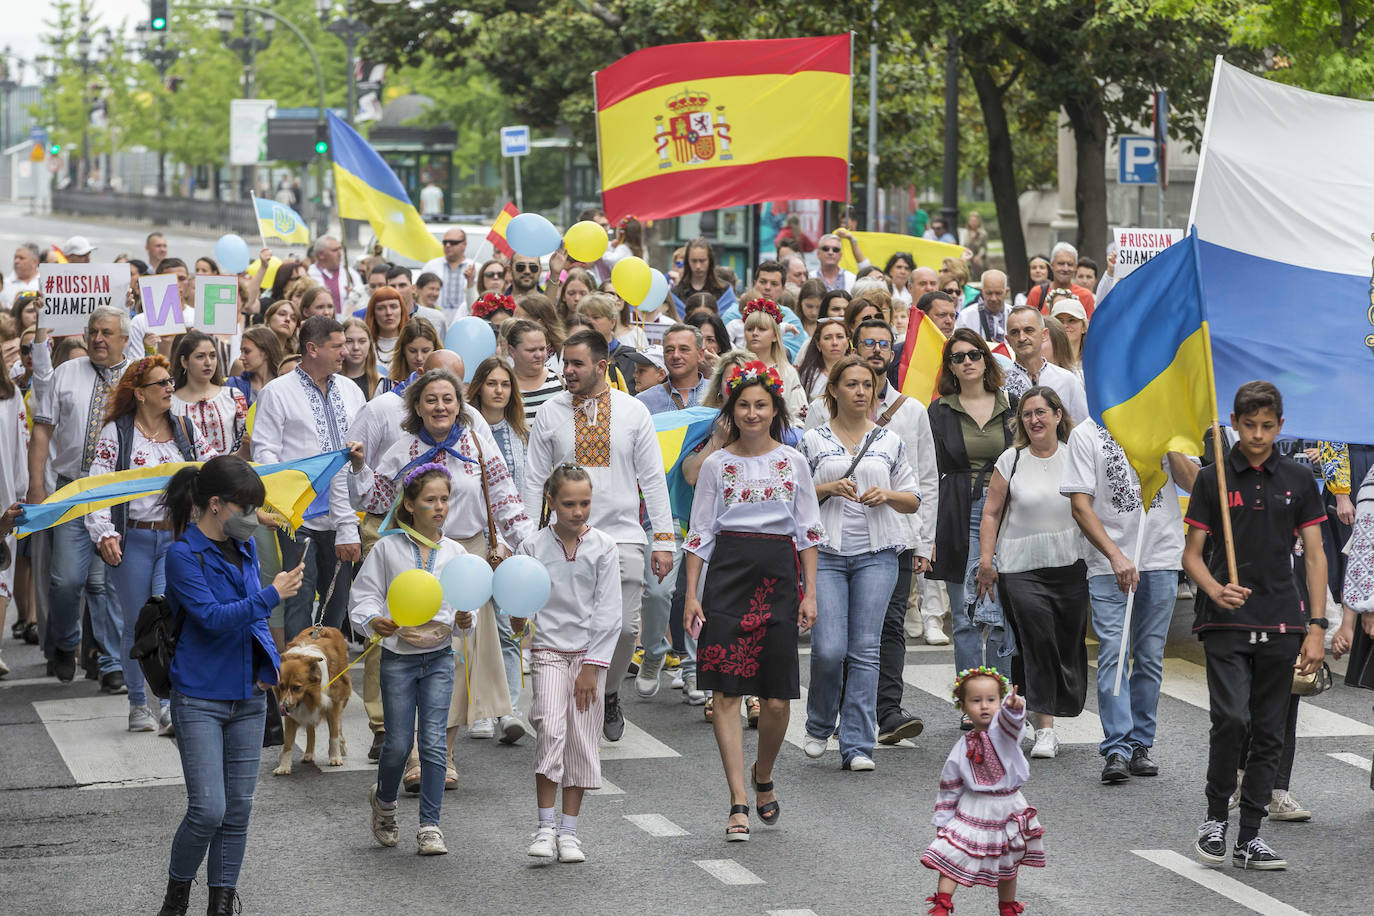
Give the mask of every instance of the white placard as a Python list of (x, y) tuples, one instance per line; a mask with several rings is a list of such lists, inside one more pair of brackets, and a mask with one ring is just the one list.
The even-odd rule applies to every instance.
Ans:
[(208, 334), (234, 334), (238, 329), (238, 278), (231, 276), (198, 275), (195, 279), (195, 293), (194, 324), (197, 329)]
[(231, 99), (230, 104), (230, 155), (229, 160), (231, 165), (251, 165), (267, 161), (267, 121), (275, 114), (276, 104), (274, 100), (258, 99)]
[(146, 317), (149, 332), (160, 334), (185, 332), (183, 310), (177, 276), (172, 274), (148, 275), (140, 279), (140, 292), (143, 311)]
[(1114, 235), (1117, 248), (1117, 257), (1114, 272), (1115, 279), (1119, 281), (1169, 246), (1181, 240), (1184, 235), (1184, 230), (1180, 228), (1114, 228)]
[(52, 336), (70, 336), (84, 333), (90, 313), (102, 306), (112, 306), (125, 310), (130, 280), (130, 272), (126, 264), (72, 264), (46, 263), (40, 265), (39, 275), (44, 304), (38, 320), (38, 327), (50, 329)]

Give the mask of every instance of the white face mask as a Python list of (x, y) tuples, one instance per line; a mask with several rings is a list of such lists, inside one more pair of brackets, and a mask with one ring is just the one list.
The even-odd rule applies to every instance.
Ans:
[(228, 537), (238, 540), (247, 540), (253, 537), (259, 524), (255, 508), (245, 509), (242, 513), (230, 515), (224, 522), (223, 527), (224, 532)]

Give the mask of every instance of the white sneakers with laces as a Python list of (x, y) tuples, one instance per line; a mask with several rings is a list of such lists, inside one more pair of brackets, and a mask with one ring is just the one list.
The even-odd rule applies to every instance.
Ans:
[(1313, 813), (1301, 806), (1288, 790), (1273, 790), (1271, 803), (1268, 807), (1269, 819), (1276, 821), (1303, 822), (1311, 819)]
[(1035, 739), (1033, 747), (1030, 753), (1030, 758), (1041, 759), (1051, 759), (1056, 757), (1059, 746), (1059, 741), (1053, 728), (1036, 729), (1034, 733)]

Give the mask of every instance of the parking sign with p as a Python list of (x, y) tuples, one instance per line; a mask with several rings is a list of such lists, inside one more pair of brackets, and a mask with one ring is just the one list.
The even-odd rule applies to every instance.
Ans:
[(1119, 156), (1119, 171), (1118, 180), (1119, 184), (1153, 185), (1158, 183), (1158, 173), (1156, 147), (1154, 138), (1141, 136), (1124, 136), (1118, 138)]

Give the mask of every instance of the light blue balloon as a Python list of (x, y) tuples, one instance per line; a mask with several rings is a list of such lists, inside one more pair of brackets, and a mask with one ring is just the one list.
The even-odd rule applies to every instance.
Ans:
[(667, 298), (669, 290), (669, 284), (667, 279), (659, 270), (651, 268), (652, 279), (649, 290), (644, 299), (637, 307), (639, 311), (647, 315), (662, 305)]
[(491, 325), (483, 319), (473, 316), (468, 316), (460, 319), (450, 326), (445, 336), (445, 348), (458, 354), (464, 360), (465, 382), (470, 382), (479, 363), (496, 353), (496, 338)]
[(472, 613), (482, 607), (492, 596), (493, 571), (484, 558), (471, 554), (464, 554), (453, 559), (441, 570), (438, 578), (443, 589), (444, 602), (459, 611)]
[(498, 608), (506, 615), (523, 618), (533, 617), (548, 601), (551, 590), (550, 576), (543, 565), (532, 557), (518, 555), (506, 559), (495, 571), (492, 582), (493, 596)]
[(526, 212), (518, 215), (511, 220), (506, 229), (506, 241), (516, 253), (530, 257), (543, 257), (556, 251), (562, 243), (561, 235), (555, 226), (546, 218), (536, 213)]
[(243, 238), (234, 234), (226, 234), (217, 240), (214, 250), (215, 259), (224, 275), (228, 275), (241, 273), (247, 269), (251, 259), (248, 245)]

